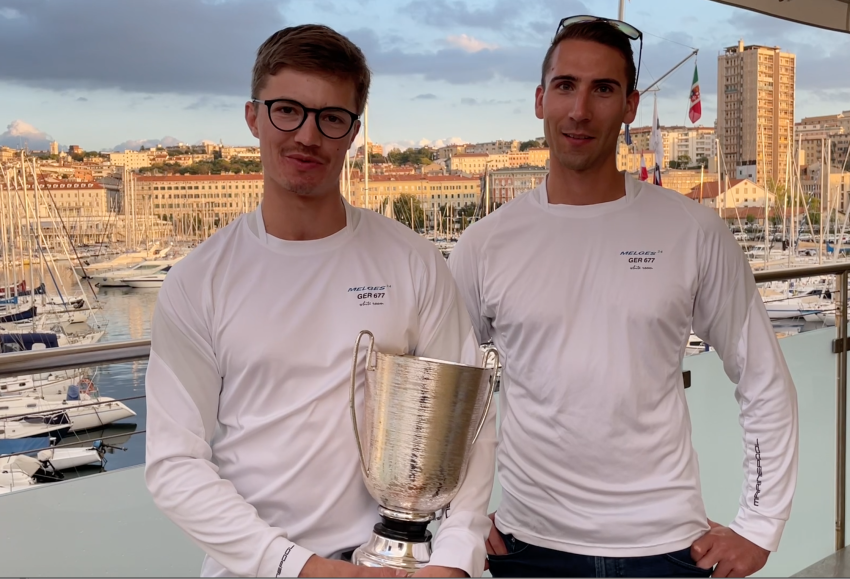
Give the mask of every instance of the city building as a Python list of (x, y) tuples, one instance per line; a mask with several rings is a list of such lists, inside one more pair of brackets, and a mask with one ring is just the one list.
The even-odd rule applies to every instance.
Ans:
[(253, 211), (258, 205), (263, 195), (263, 174), (240, 174), (235, 175), (175, 175), (161, 176), (131, 175), (132, 183), (128, 185), (129, 197), (135, 199), (135, 206), (131, 208), (135, 215), (153, 214), (173, 224), (181, 223), (184, 231), (191, 225), (216, 228), (224, 226), (243, 213)]
[(651, 172), (655, 163), (655, 152), (647, 149), (637, 149), (634, 145), (630, 147), (624, 143), (619, 143), (617, 153), (617, 169), (620, 171), (625, 171), (629, 173), (639, 173), (641, 166), (641, 158), (648, 172)]
[[(824, 166), (819, 162), (810, 164), (801, 170), (801, 187), (803, 192), (822, 199), (823, 207), (833, 209), (837, 208), (840, 212), (844, 212), (847, 205), (847, 196), (850, 191), (850, 173), (832, 168), (829, 172), (824, 172)], [(822, 191), (828, 181), (829, 197), (822, 196)]]
[(731, 179), (728, 184), (728, 189), (724, 186), (718, 191), (718, 181), (705, 182), (700, 185), (695, 185), (686, 196), (711, 207), (720, 207), (724, 209), (759, 207), (764, 208), (766, 199), (771, 208), (775, 205), (776, 196), (772, 193), (766, 193), (764, 188), (749, 180)]
[(131, 170), (147, 167), (151, 166), (151, 153), (147, 151), (136, 151), (126, 150), (123, 152), (108, 152), (103, 154), (108, 158), (110, 163), (114, 166), (119, 166)]
[(521, 194), (536, 187), (542, 183), (548, 173), (547, 169), (526, 167), (528, 168), (503, 168), (489, 171), (486, 177), (481, 178), (484, 195), (489, 195), (489, 202), (499, 204), (506, 203)]
[[(722, 153), (721, 174), (725, 176), (747, 175), (759, 183), (784, 182), (789, 154), (789, 148), (794, 130), (796, 58), (794, 54), (782, 52), (779, 47), (747, 45), (741, 40), (736, 46), (728, 47), (718, 58), (718, 100), (717, 131)], [(738, 171), (742, 167), (748, 167), (747, 171)]]
[(466, 149), (469, 145), (461, 144), (453, 144), (438, 148), (436, 151), (436, 155), (437, 159), (441, 159), (445, 160), (455, 155), (467, 152)]
[(821, 163), (826, 151), (830, 151), (831, 167), (842, 170), (850, 149), (850, 110), (838, 114), (804, 118), (795, 125), (795, 139), (803, 152), (801, 165), (807, 165), (815, 163)]
[[(369, 148), (369, 156), (383, 156), (383, 146), (379, 144), (374, 143), (370, 141), (368, 144)], [(360, 145), (356, 151), (355, 158), (364, 158), (364, 146)]]
[(466, 153), (480, 154), (484, 153), (492, 155), (505, 154), (513, 152), (518, 152), (520, 143), (516, 140), (505, 141), (504, 139), (491, 142), (479, 143), (466, 146)]
[(59, 149), (58, 142), (54, 141), (53, 140), (50, 144), (50, 148), (49, 150), (51, 155), (57, 155), (57, 157), (59, 153)]
[(78, 145), (71, 145), (69, 148), (68, 153), (69, 155), (82, 154), (84, 153), (84, 150)]
[(516, 151), (505, 153), (465, 153), (457, 154), (446, 159), (447, 170), (452, 174), (477, 175), (483, 174), (485, 169), (494, 170), (507, 168), (535, 167), (549, 169), (549, 148), (538, 147), (522, 151)]
[(452, 174), (478, 175), (483, 174), (490, 164), (491, 160), (489, 153), (461, 153), (448, 158), (446, 164), (447, 170)]
[[(707, 162), (707, 169), (711, 172), (716, 172), (716, 160), (717, 150), (715, 129), (710, 127), (661, 126), (661, 131), (663, 151), (662, 165), (665, 169), (670, 167), (671, 160), (677, 162), (681, 161), (685, 162), (685, 167)], [(651, 127), (630, 127), (630, 136), (633, 144), (628, 148), (625, 142), (625, 131), (621, 130), (618, 142), (618, 165), (623, 170), (632, 170), (625, 167), (634, 165), (635, 161), (640, 165), (640, 156), (647, 151), (651, 152), (649, 144), (651, 132)], [(653, 152), (652, 162), (647, 162), (647, 167), (651, 168), (655, 164)], [(630, 160), (625, 157), (630, 153), (636, 156)]]
[[(683, 194), (689, 194), (694, 187), (711, 178), (711, 176), (708, 172), (697, 169), (680, 170), (674, 169), (668, 169), (662, 172), (662, 186)], [(651, 181), (651, 173), (649, 178)]]
[(19, 155), (19, 151), (5, 146), (0, 146), (0, 162), (5, 162), (12, 161)]
[(342, 188), (343, 195), (349, 195), (349, 202), (355, 206), (378, 210), (387, 198), (391, 199), (403, 194), (411, 195), (418, 199), (426, 213), (440, 207), (452, 206), (458, 209), (467, 204), (476, 204), (480, 196), (481, 184), (480, 178), (457, 175), (370, 175), (368, 196), (362, 176), (352, 177), (350, 195)]

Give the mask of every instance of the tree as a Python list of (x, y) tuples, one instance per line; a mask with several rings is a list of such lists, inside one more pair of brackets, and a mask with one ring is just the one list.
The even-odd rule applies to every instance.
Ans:
[(746, 217), (746, 222), (751, 225), (752, 224), (755, 222), (755, 218), (752, 214), (748, 214)]
[(519, 151), (526, 151), (531, 148), (535, 148), (539, 146), (539, 142), (536, 140), (528, 140), (520, 143), (519, 147)]
[(709, 163), (709, 159), (705, 156), (698, 156), (696, 160), (696, 165), (702, 167), (707, 168)]
[[(420, 148), (409, 148), (404, 151), (395, 148), (388, 152), (386, 157), (389, 162), (396, 166), (411, 165), (426, 165), (430, 164), (434, 156), (434, 150), (428, 147)], [(369, 161), (372, 162), (371, 156)]]
[(683, 169), (688, 167), (690, 165), (691, 161), (691, 160), (690, 156), (685, 154), (686, 155), (681, 155), (678, 157), (679, 167)]
[[(402, 193), (393, 198), (393, 215), (396, 220), (411, 227), (411, 216), (412, 214), (413, 228), (418, 230), (425, 228), (425, 215), (424, 210), (418, 198), (414, 195), (407, 193)], [(390, 198), (385, 198), (381, 205), (381, 211), (385, 212)]]

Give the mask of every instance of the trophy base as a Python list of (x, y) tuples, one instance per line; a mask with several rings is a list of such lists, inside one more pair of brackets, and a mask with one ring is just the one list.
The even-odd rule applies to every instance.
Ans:
[(355, 550), (352, 556), (352, 564), (370, 567), (388, 567), (413, 572), (429, 564), (431, 553), (431, 534), (427, 529), (427, 523), (393, 520), (383, 516), (383, 522), (376, 524), (369, 541)]

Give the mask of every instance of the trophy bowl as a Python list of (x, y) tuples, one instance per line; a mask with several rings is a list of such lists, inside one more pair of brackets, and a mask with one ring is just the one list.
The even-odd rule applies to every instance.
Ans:
[[(353, 557), (354, 564), (394, 567), (411, 571), (426, 565), (430, 557), (430, 534), (427, 529), (428, 523), (444, 512), (457, 494), (464, 479), (472, 447), (483, 426), (492, 401), (498, 357), (497, 351), (491, 347), (484, 351), (484, 368), (408, 355), (385, 354), (375, 350), (373, 333), (362, 330), (355, 343), (351, 379), (350, 402), (351, 415), (365, 486), (378, 504), (382, 522), (376, 525), (370, 541), (356, 550)], [(357, 369), (360, 343), (364, 335), (370, 338), (366, 360), (363, 418), (359, 422), (355, 402)]]

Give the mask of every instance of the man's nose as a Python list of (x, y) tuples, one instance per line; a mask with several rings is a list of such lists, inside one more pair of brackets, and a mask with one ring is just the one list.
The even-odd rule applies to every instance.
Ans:
[(307, 147), (313, 147), (321, 145), (322, 135), (318, 128), (316, 120), (315, 113), (306, 113), (307, 117), (301, 127), (296, 132), (295, 137), (295, 141)]
[(589, 103), (590, 96), (587, 91), (580, 90), (575, 93), (573, 101), (573, 106), (569, 113), (570, 119), (576, 122), (589, 121), (591, 118)]

